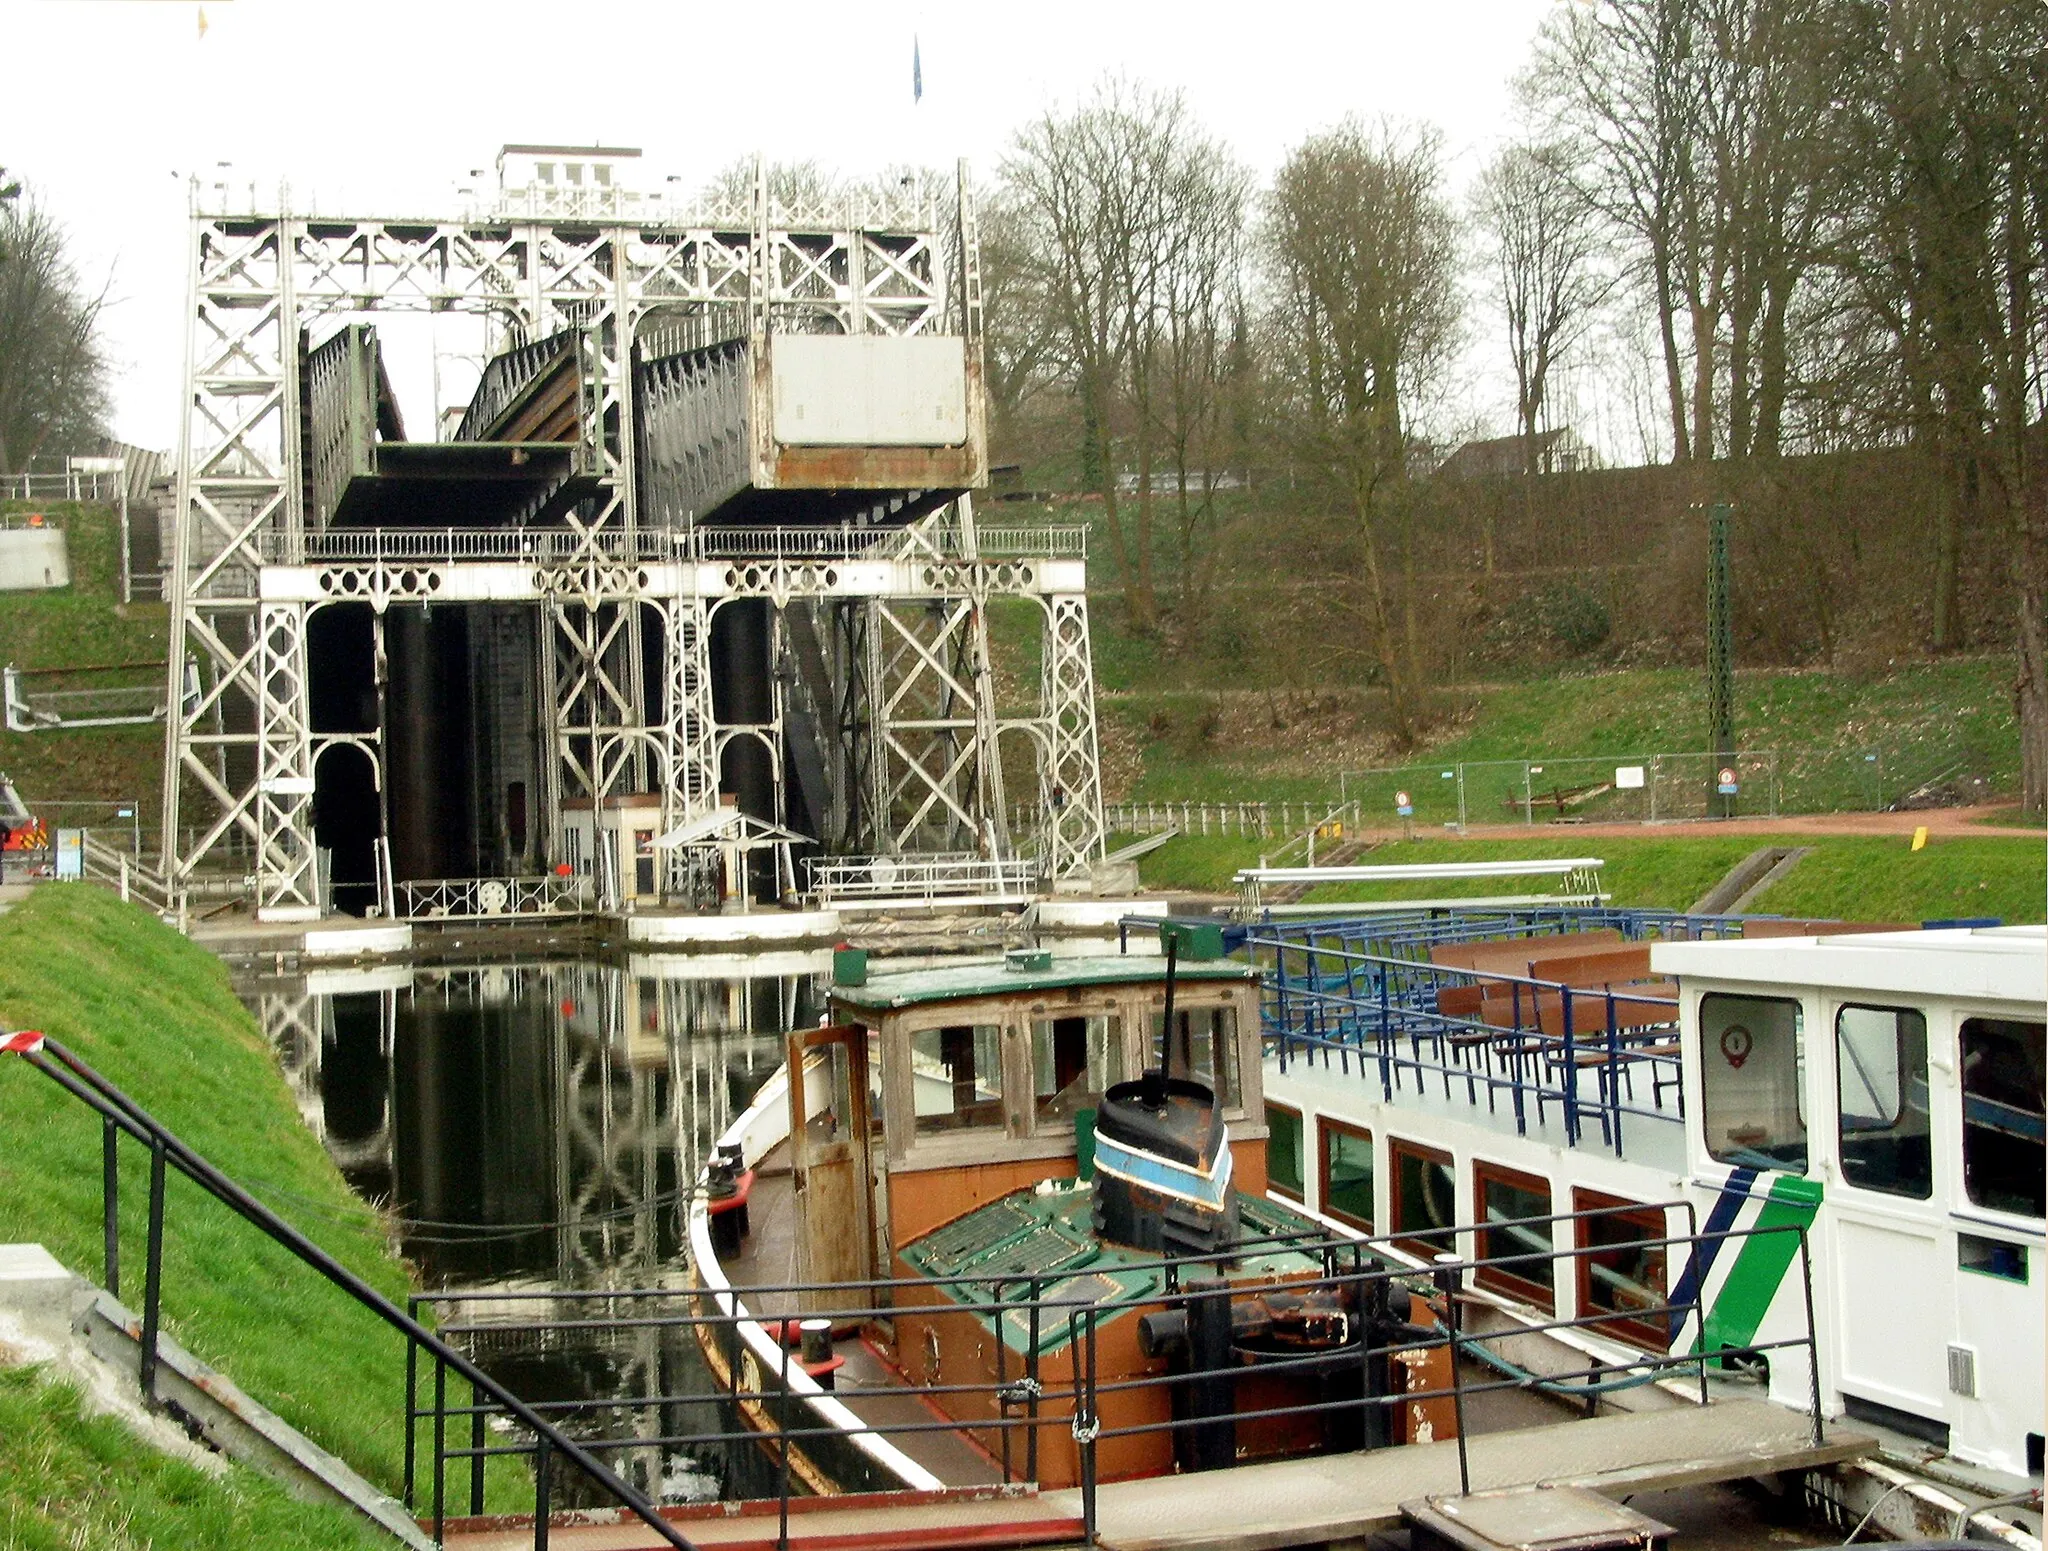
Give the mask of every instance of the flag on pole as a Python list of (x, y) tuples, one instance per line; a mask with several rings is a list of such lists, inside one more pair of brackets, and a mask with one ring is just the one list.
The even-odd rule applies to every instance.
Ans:
[(914, 103), (921, 103), (922, 89), (921, 52), (918, 38), (914, 33), (913, 44), (913, 91)]

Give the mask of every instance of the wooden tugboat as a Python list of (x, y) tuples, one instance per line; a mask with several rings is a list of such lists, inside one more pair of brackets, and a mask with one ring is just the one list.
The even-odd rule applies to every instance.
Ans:
[[(1340, 1370), (1356, 1393), (1362, 1324), (1355, 1298), (1328, 1287), (1288, 1288), (1329, 1274), (1328, 1230), (1294, 1207), (1268, 1199), (1255, 970), (1224, 958), (1212, 929), (1182, 961), (1138, 953), (1071, 958), (1016, 952), (1003, 961), (869, 975), (858, 957), (841, 954), (826, 1026), (791, 1035), (789, 1064), (721, 1140), (691, 1232), (703, 1285), (741, 1293), (728, 1343), (705, 1340), (715, 1372), (748, 1394), (787, 1388), (841, 1437), (810, 1440), (791, 1466), (816, 1490), (957, 1486), (1017, 1478), (1052, 1487), (1077, 1483), (1084, 1467), (1070, 1413), (1077, 1366), (1093, 1354), (1103, 1430), (1144, 1429), (1103, 1441), (1095, 1467), (1106, 1481), (1384, 1441), (1380, 1413), (1353, 1408), (1238, 1419), (1318, 1402)], [(791, 1350), (784, 1323), (806, 1313), (804, 1296), (757, 1289), (895, 1280), (868, 1313)], [(937, 1388), (959, 1430), (878, 1435), (865, 1429), (932, 1413), (903, 1386)], [(1115, 1389), (1117, 1382), (1228, 1366), (1235, 1378)], [(1270, 1380), (1257, 1371), (1268, 1354), (1286, 1365)], [(1038, 1426), (1000, 1428), (1002, 1417), (1035, 1416)], [(1093, 1340), (1073, 1314), (1092, 1309)]]

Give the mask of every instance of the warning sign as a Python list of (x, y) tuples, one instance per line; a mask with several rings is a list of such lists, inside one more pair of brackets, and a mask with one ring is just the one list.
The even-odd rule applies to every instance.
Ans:
[(1735, 770), (1731, 767), (1723, 767), (1718, 772), (1717, 780), (1718, 792), (1724, 795), (1732, 795), (1737, 793), (1738, 787)]
[(1395, 794), (1397, 814), (1404, 817), (1412, 816), (1414, 810), (1410, 793), (1402, 789)]

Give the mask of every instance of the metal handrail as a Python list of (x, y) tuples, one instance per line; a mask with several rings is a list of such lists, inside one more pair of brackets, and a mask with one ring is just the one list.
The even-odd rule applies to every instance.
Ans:
[[(1676, 1200), (1657, 1204), (1584, 1208), (1512, 1221), (1449, 1225), (1423, 1233), (1256, 1237), (1223, 1252), (1120, 1263), (1119, 1271), (1165, 1271), (1167, 1299), (1217, 1297), (1189, 1276), (1265, 1245), (1290, 1247), (1323, 1261), (1323, 1274), (1287, 1281), (1290, 1293), (1330, 1288), (1359, 1297), (1370, 1284), (1433, 1283), (1435, 1324), (1416, 1334), (1342, 1349), (1344, 1358), (1363, 1366), (1374, 1359), (1450, 1345), (1453, 1358), (1448, 1386), (1352, 1395), (1231, 1413), (1239, 1421), (1391, 1409), (1421, 1400), (1450, 1399), (1459, 1408), (1458, 1449), (1462, 1488), (1471, 1489), (1462, 1412), (1469, 1396), (1529, 1388), (1585, 1400), (1682, 1372), (1694, 1378), (1698, 1403), (1709, 1404), (1708, 1366), (1776, 1351), (1804, 1349), (1808, 1356), (1808, 1411), (1815, 1446), (1824, 1442), (1808, 1231), (1798, 1223), (1700, 1231), (1693, 1202)], [(1099, 1441), (1199, 1426), (1204, 1416), (1103, 1425), (1100, 1397), (1183, 1382), (1187, 1372), (1100, 1379), (1094, 1369), (1097, 1305), (1039, 1296), (1074, 1272), (1057, 1269), (1027, 1275), (991, 1273), (719, 1288), (526, 1289), (461, 1291), (416, 1295), (414, 1305), (562, 1304), (685, 1303), (686, 1310), (592, 1317), (573, 1312), (526, 1320), (479, 1319), (440, 1327), (445, 1334), (559, 1337), (576, 1331), (729, 1328), (740, 1291), (757, 1307), (770, 1298), (802, 1311), (781, 1316), (844, 1323), (872, 1318), (879, 1303), (908, 1312), (987, 1317), (996, 1325), (1019, 1310), (1066, 1321), (1075, 1361), (1068, 1381), (1039, 1385), (1036, 1334), (1028, 1344), (1024, 1374), (1012, 1382), (1000, 1367), (994, 1382), (892, 1385), (890, 1392), (932, 1400), (971, 1394), (1014, 1395), (991, 1416), (860, 1424), (873, 1435), (986, 1431), (1000, 1434), (1008, 1480), (1011, 1436), (1021, 1427), (1034, 1456), (1038, 1430), (1070, 1419), (1038, 1409), (1046, 1403), (1072, 1404), (1085, 1521), (1095, 1522), (1095, 1485), (1090, 1462)], [(1508, 1254), (1445, 1255), (1429, 1265), (1417, 1265), (1408, 1246), (1418, 1239), (1447, 1244), (1472, 1235), (1481, 1249), (1503, 1229), (1630, 1216), (1644, 1211), (1685, 1214), (1685, 1231), (1647, 1233), (1630, 1243), (1644, 1250), (1684, 1251), (1687, 1265), (1706, 1247), (1756, 1235), (1789, 1234), (1798, 1239), (1804, 1333), (1712, 1348), (1631, 1351), (1610, 1361), (1589, 1354), (1583, 1366), (1531, 1375), (1493, 1347), (1559, 1331), (1610, 1335), (1617, 1323), (1665, 1326), (1675, 1342), (1689, 1321), (1705, 1317), (1703, 1282), (1679, 1278), (1681, 1292), (1638, 1310), (1596, 1309), (1566, 1318), (1516, 1318), (1501, 1330), (1470, 1331), (1460, 1313), (1486, 1274), (1542, 1261), (1553, 1268), (1613, 1252), (1615, 1245), (1586, 1239)], [(729, 1381), (713, 1395), (607, 1396), (543, 1403), (549, 1412), (586, 1415), (717, 1398), (756, 1406), (764, 1425), (686, 1436), (631, 1435), (590, 1444), (605, 1450), (768, 1439), (781, 1459), (793, 1443), (842, 1433), (825, 1417), (792, 1426), (789, 1343), (781, 1340), (779, 1388), (742, 1388), (736, 1361)], [(483, 1458), (508, 1449), (482, 1443), (488, 1405), (450, 1406), (437, 1396), (438, 1411), (416, 1408), (442, 1435), (448, 1418), (470, 1417), (472, 1444), (443, 1450), (436, 1461), (470, 1458), (475, 1495)], [(936, 1279), (971, 1291), (962, 1301), (912, 1308), (877, 1294), (932, 1287)], [(1260, 1375), (1327, 1372), (1330, 1352), (1261, 1360)], [(1460, 1360), (1469, 1356), (1493, 1366), (1503, 1378), (1466, 1380)], [(1029, 1287), (1026, 1298), (1004, 1299), (1004, 1286)], [(1010, 1404), (1030, 1406), (1025, 1416), (1010, 1415)]]
[[(858, 560), (963, 562), (968, 558), (964, 537), (949, 529), (929, 534), (904, 527), (697, 527), (678, 529), (531, 527), (491, 528), (328, 528), (294, 537), (277, 529), (253, 535), (258, 556), (267, 564), (523, 562), (545, 564), (572, 563), (593, 557), (614, 561), (715, 563), (728, 560), (809, 563)], [(1086, 530), (1078, 527), (1028, 528), (983, 529), (974, 545), (974, 559), (992, 562), (1053, 558), (1086, 558)]]
[(1033, 892), (1038, 886), (1041, 863), (1032, 859), (992, 859), (976, 857), (868, 857), (819, 859), (811, 861), (811, 888), (822, 904), (837, 899), (934, 899), (992, 892), (1021, 894)]
[[(1295, 1048), (1350, 1055), (1375, 1062), (1388, 1100), (1402, 1070), (1409, 1070), (1467, 1084), (1468, 1094), (1483, 1082), (1490, 1094), (1505, 1087), (1514, 1101), (1518, 1132), (1526, 1129), (1525, 1099), (1534, 1097), (1540, 1117), (1544, 1102), (1560, 1103), (1568, 1145), (1579, 1145), (1587, 1102), (1579, 1093), (1580, 1056), (1598, 1057), (1596, 1110), (1604, 1137), (1617, 1156), (1622, 1152), (1621, 1119), (1624, 1114), (1676, 1123), (1683, 1120), (1682, 1084), (1677, 1115), (1620, 1101), (1622, 1064), (1636, 1062), (1682, 1070), (1678, 1056), (1647, 1050), (1620, 1037), (1616, 1003), (1669, 1008), (1670, 1018), (1642, 1027), (1663, 1030), (1677, 1025), (1678, 1000), (1621, 988), (1577, 986), (1532, 976), (1450, 967), (1307, 941), (1294, 943), (1255, 930), (1246, 935), (1245, 947), (1272, 951), (1275, 969), (1262, 997), (1262, 1022), (1284, 1071)], [(1427, 1060), (1421, 1054), (1422, 1039), (1438, 1041), (1455, 1036), (1481, 1036), (1488, 1051), (1499, 1041), (1538, 1042), (1535, 1080), (1522, 1077), (1520, 1064), (1505, 1078), (1446, 1058)], [(1507, 986), (1513, 1024), (1501, 1025), (1440, 1011), (1433, 1003), (1437, 991), (1477, 984)], [(1591, 1039), (1581, 1038), (1575, 1027), (1576, 1008), (1585, 1003), (1605, 1010), (1601, 1028)], [(1562, 1031), (1553, 1035), (1543, 1028), (1543, 997), (1559, 997)], [(1547, 1046), (1554, 1044), (1564, 1079), (1552, 1085), (1540, 1077)], [(1290, 951), (1304, 959), (1306, 979), (1290, 980), (1286, 966)], [(1523, 1023), (1524, 991), (1532, 1024)], [(1327, 964), (1335, 983), (1320, 983)], [(1409, 1054), (1398, 1049), (1404, 1034), (1410, 1041)]]
[(173, 1168), (406, 1338), (409, 1368), (421, 1349), (435, 1358), (438, 1384), (452, 1370), (534, 1435), (535, 1443), (516, 1450), (536, 1455), (535, 1546), (544, 1551), (547, 1539), (548, 1459), (558, 1453), (678, 1551), (694, 1551), (693, 1543), (660, 1515), (659, 1509), (578, 1442), (567, 1435), (204, 1158), (59, 1041), (33, 1030), (0, 1035), (0, 1052), (14, 1052), (103, 1118), (103, 1206), (108, 1293), (119, 1297), (118, 1184), (117, 1143), (123, 1133), (150, 1148), (151, 1174), (140, 1372), (144, 1404), (154, 1405), (161, 1322), (166, 1169)]

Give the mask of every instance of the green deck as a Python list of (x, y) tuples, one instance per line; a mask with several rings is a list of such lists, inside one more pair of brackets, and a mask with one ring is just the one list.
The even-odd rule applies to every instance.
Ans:
[[(1117, 954), (1054, 959), (1047, 969), (1010, 969), (1000, 960), (983, 960), (938, 968), (873, 975), (861, 986), (834, 985), (831, 999), (852, 1009), (885, 1010), (945, 1001), (1029, 995), (1070, 988), (1165, 982), (1166, 958), (1157, 954)], [(1176, 983), (1245, 981), (1257, 978), (1256, 969), (1231, 961), (1182, 962), (1176, 966)]]
[[(1155, 1255), (1097, 1239), (1091, 1224), (1092, 1190), (1063, 1179), (1043, 1194), (1033, 1187), (1015, 1191), (935, 1229), (902, 1248), (902, 1257), (916, 1271), (931, 1278), (954, 1303), (997, 1302), (997, 1290), (990, 1282), (954, 1282), (951, 1277), (1016, 1277), (999, 1290), (1002, 1300), (1025, 1300), (1037, 1276), (1040, 1305), (1080, 1299), (1098, 1306), (1098, 1328), (1164, 1296), (1165, 1281)], [(1320, 1225), (1278, 1202), (1239, 1196), (1242, 1227), (1247, 1239), (1299, 1233), (1318, 1245), (1328, 1236)], [(1229, 1271), (1232, 1280), (1313, 1274), (1323, 1266), (1318, 1253), (1282, 1248), (1246, 1255)], [(1040, 1356), (1065, 1349), (1070, 1339), (1065, 1311), (1041, 1308), (1037, 1347)], [(1002, 1338), (1011, 1351), (1027, 1353), (1032, 1345), (1028, 1306), (1004, 1312)], [(981, 1315), (983, 1325), (992, 1326), (993, 1316)]]

